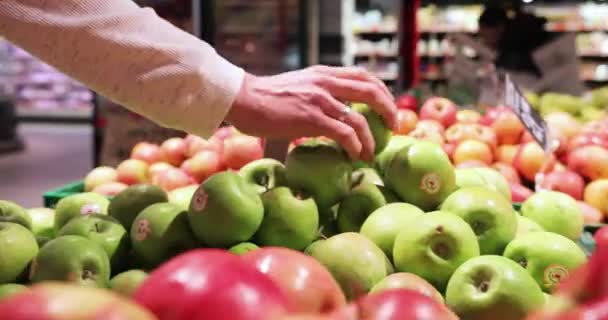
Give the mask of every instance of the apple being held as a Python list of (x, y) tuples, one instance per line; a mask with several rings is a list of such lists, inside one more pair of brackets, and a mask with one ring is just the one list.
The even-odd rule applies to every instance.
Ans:
[(458, 123), (472, 124), (479, 123), (481, 119), (481, 114), (478, 112), (474, 110), (470, 109), (463, 109), (457, 111), (456, 118)]
[(608, 178), (608, 149), (606, 149), (596, 145), (586, 146), (580, 147), (571, 152), (568, 157), (568, 168), (583, 175), (585, 177), (591, 180), (606, 178)]
[(340, 287), (328, 270), (312, 257), (299, 252), (284, 248), (269, 247), (251, 251), (243, 256), (244, 260), (261, 272), (269, 276), (282, 290), (290, 301), (294, 302), (296, 312), (307, 313), (327, 313), (346, 304), (346, 299)]
[(520, 145), (514, 159), (513, 164), (522, 176), (529, 181), (535, 181), (536, 174), (539, 172), (545, 162), (546, 155), (541, 146), (534, 142), (527, 142), (527, 143)]
[(472, 160), (477, 160), (489, 165), (492, 163), (493, 157), (493, 153), (490, 147), (486, 143), (476, 140), (465, 140), (458, 144), (455, 149), (452, 157), (456, 166), (464, 162)]
[(437, 121), (445, 127), (449, 127), (456, 122), (456, 116), (458, 109), (454, 103), (448, 99), (440, 97), (434, 97), (428, 99), (422, 106), (420, 110), (420, 119), (425, 120), (429, 119)]
[(141, 160), (149, 164), (149, 165), (158, 162), (166, 162), (166, 157), (162, 150), (158, 145), (146, 142), (140, 142), (133, 147), (130, 157), (132, 159), (136, 159)]
[(248, 163), (263, 158), (263, 147), (260, 142), (259, 138), (243, 135), (236, 135), (225, 140), (223, 146), (223, 161), (226, 165), (229, 168), (237, 170), (239, 169)]
[(372, 134), (375, 144), (374, 154), (380, 153), (386, 146), (392, 135), (391, 129), (387, 127), (383, 118), (366, 104), (360, 103), (352, 103), (352, 109), (357, 112), (364, 116), (370, 130)]
[(116, 182), (118, 178), (118, 175), (115, 169), (111, 167), (103, 166), (95, 168), (87, 174), (84, 180), (84, 185), (85, 191), (91, 191), (98, 186), (101, 185), (112, 182)]
[(507, 258), (500, 256), (487, 255), (470, 259), (460, 266), (454, 273), (448, 284), (446, 292), (446, 303), (460, 318), (473, 320), (494, 319), (513, 320), (522, 319), (530, 312), (544, 305), (545, 299), (542, 291), (534, 279), (525, 269), (515, 262)]
[(167, 320), (195, 319), (240, 320), (259, 320), (274, 319), (280, 315), (293, 310), (292, 302), (285, 296), (280, 287), (268, 277), (249, 264), (240, 257), (222, 250), (212, 249), (197, 249), (182, 254), (166, 262), (151, 273), (134, 295), (134, 300), (149, 310), (160, 319)]
[(162, 143), (160, 147), (164, 155), (167, 162), (174, 166), (180, 166), (182, 162), (186, 159), (186, 143), (183, 138), (175, 137), (166, 140)]
[(601, 212), (604, 216), (608, 215), (608, 179), (600, 179), (595, 181), (594, 181), (587, 185), (584, 191), (584, 201)]
[(416, 98), (413, 95), (409, 94), (403, 94), (397, 98), (396, 103), (397, 108), (401, 110), (410, 110), (414, 112), (416, 112), (418, 108), (417, 107), (418, 103)]
[(585, 186), (585, 182), (583, 178), (575, 172), (568, 170), (565, 171), (553, 171), (545, 175), (540, 185), (541, 189), (552, 190), (562, 192), (567, 194), (577, 200), (583, 200), (583, 193)]
[(515, 168), (511, 165), (506, 163), (500, 162), (494, 162), (496, 163), (492, 164), (492, 168), (499, 172), (499, 173), (505, 177), (510, 184), (515, 184), (513, 183), (520, 184), (521, 180)]
[(410, 273), (399, 272), (389, 275), (372, 288), (371, 293), (377, 293), (395, 289), (405, 289), (415, 291), (431, 298), (442, 304), (444, 303), (443, 297), (432, 285), (422, 278), (414, 274)]
[(223, 169), (223, 165), (222, 160), (220, 156), (217, 152), (205, 150), (198, 153), (191, 158), (186, 160), (182, 163), (181, 168), (185, 173), (194, 179), (197, 183), (201, 183), (207, 179), (207, 178)]
[(153, 184), (157, 185), (166, 191), (171, 191), (175, 189), (187, 186), (195, 183), (196, 181), (184, 171), (180, 169), (176, 168), (172, 168), (158, 174), (152, 182)]
[(498, 144), (514, 144), (518, 142), (522, 133), (525, 129), (525, 128), (515, 113), (506, 107), (498, 107), (489, 110), (484, 116), (481, 121), (481, 123), (492, 128), (496, 135), (498, 140)]
[(46, 283), (35, 285), (23, 292), (4, 300), (0, 304), (0, 318), (13, 320), (50, 319), (115, 319), (144, 320), (157, 320), (154, 316), (144, 308), (108, 290), (61, 283)]
[(403, 109), (397, 110), (397, 118), (398, 124), (396, 130), (393, 132), (398, 135), (406, 135), (415, 129), (418, 121), (418, 116), (414, 111)]
[(38, 245), (34, 236), (27, 228), (19, 224), (8, 222), (0, 222), (0, 246), (2, 249), (2, 256), (0, 259), (0, 284), (15, 282), (24, 272), (32, 260), (38, 253)]
[(149, 165), (144, 161), (136, 159), (127, 159), (119, 164), (117, 168), (118, 181), (130, 185), (148, 182), (148, 173)]
[(125, 184), (120, 182), (109, 182), (111, 183), (106, 183), (98, 186), (93, 189), (92, 192), (95, 193), (106, 196), (111, 197), (116, 195), (121, 192), (129, 186)]

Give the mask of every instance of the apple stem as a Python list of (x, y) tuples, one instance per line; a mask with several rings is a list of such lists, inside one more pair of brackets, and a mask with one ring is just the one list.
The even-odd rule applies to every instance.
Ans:
[(484, 282), (481, 282), (479, 286), (479, 290), (484, 293), (488, 291), (489, 287), (489, 283), (486, 281), (482, 281)]

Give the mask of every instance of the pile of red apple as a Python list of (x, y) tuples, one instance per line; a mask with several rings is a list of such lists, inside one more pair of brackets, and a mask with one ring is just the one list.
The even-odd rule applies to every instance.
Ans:
[(483, 115), (478, 111), (469, 109), (459, 110), (455, 104), (446, 98), (434, 97), (423, 103), (419, 110), (411, 97), (406, 95), (398, 100), (399, 112), (399, 126), (395, 133), (432, 141), (443, 146), (456, 167), (490, 167), (497, 170), (506, 177), (511, 185), (514, 202), (522, 202), (530, 196), (535, 189), (536, 178), (540, 171), (545, 174), (539, 185), (540, 189), (556, 190), (569, 194), (578, 201), (585, 214), (586, 223), (597, 223), (603, 221), (608, 212), (608, 119), (599, 120), (583, 123), (566, 112), (555, 112), (544, 116), (551, 136), (559, 142), (559, 147), (555, 153), (558, 161), (553, 161), (527, 131), (519, 119), (508, 107), (498, 107), (487, 110)]
[(262, 139), (243, 134), (230, 125), (219, 129), (208, 140), (194, 135), (188, 135), (184, 138), (176, 137), (168, 139), (159, 145), (147, 142), (141, 142), (133, 147), (129, 159), (125, 160), (115, 168), (104, 166), (93, 169), (84, 179), (85, 191), (90, 191), (108, 196), (113, 196), (131, 185), (146, 183), (157, 185), (163, 189), (169, 191), (186, 186), (199, 184), (214, 173), (226, 170), (237, 170), (246, 164), (263, 156), (263, 143)]

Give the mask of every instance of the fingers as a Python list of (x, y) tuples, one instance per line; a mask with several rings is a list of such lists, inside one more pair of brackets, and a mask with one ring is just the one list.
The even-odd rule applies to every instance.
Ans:
[(350, 126), (327, 115), (323, 115), (315, 124), (317, 127), (315, 131), (319, 131), (324, 135), (338, 142), (348, 153), (351, 159), (358, 160), (361, 156), (362, 145), (357, 134), (354, 129)]
[(356, 112), (351, 112), (345, 113), (345, 110), (351, 110), (347, 106), (328, 94), (321, 94), (318, 104), (326, 115), (330, 117), (331, 119), (349, 127), (354, 130), (354, 134), (360, 145), (361, 146), (359, 152), (353, 159), (358, 159), (360, 158), (367, 161), (373, 160), (374, 155), (375, 143), (374, 139), (366, 119), (360, 114)]
[(390, 91), (383, 81), (382, 81), (366, 70), (362, 68), (358, 67), (334, 67), (319, 65), (311, 67), (313, 71), (323, 74), (338, 78), (370, 82), (374, 83), (377, 87), (385, 93), (392, 101), (396, 100)]
[(377, 86), (369, 82), (329, 77), (322, 79), (322, 86), (329, 91), (331, 95), (342, 101), (362, 102), (368, 104), (375, 111), (382, 116), (389, 128), (394, 129), (397, 125), (397, 109), (392, 99), (388, 96), (377, 89)]

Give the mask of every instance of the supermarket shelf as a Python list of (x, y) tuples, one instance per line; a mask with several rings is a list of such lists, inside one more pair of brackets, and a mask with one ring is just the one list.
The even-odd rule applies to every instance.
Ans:
[(393, 31), (358, 31), (354, 32), (354, 35), (361, 38), (372, 39), (376, 39), (376, 40), (388, 38), (393, 38), (398, 35), (397, 34), (396, 30), (391, 30)]
[(17, 117), (20, 121), (33, 122), (48, 122), (71, 123), (91, 123), (93, 120), (93, 108), (83, 109), (73, 109), (63, 110), (59, 109), (47, 110), (21, 108), (17, 108)]
[(396, 54), (376, 53), (356, 53), (355, 56), (355, 58), (359, 59), (366, 58), (375, 57), (373, 58), (390, 59), (394, 59), (398, 57), (398, 55)]

